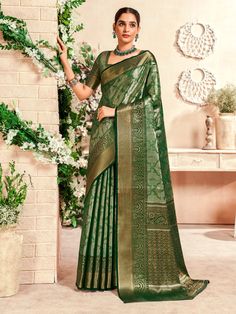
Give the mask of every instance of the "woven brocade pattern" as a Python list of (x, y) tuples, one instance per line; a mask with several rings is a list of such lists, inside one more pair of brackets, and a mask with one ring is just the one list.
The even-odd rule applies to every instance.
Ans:
[(83, 220), (83, 227), (80, 245), (77, 282), (78, 289), (79, 288), (98, 290), (114, 289), (117, 285), (116, 280), (116, 266), (115, 251), (116, 247), (115, 220), (115, 213), (114, 176), (114, 165), (112, 165), (101, 174), (94, 183), (89, 193), (86, 198), (84, 215)]
[(138, 55), (126, 59), (113, 65), (107, 64), (109, 52), (101, 53), (92, 73), (92, 78), (87, 80), (91, 88), (96, 88), (98, 84), (95, 71), (101, 83), (102, 97), (99, 106), (105, 105), (116, 109), (115, 118), (105, 118), (99, 123), (95, 115), (92, 130), (87, 178), (89, 183), (87, 191), (84, 209), (84, 218), (79, 255), (78, 271), (76, 285), (81, 289), (107, 290), (117, 287), (119, 296), (124, 302), (151, 301), (192, 299), (207, 286), (209, 280), (194, 280), (189, 276), (185, 264), (177, 225), (169, 165), (158, 69), (154, 56), (148, 51), (141, 51)]

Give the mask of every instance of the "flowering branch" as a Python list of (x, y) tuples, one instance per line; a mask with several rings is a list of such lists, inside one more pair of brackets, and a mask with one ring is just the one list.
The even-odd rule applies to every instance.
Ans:
[[(85, 154), (82, 142), (83, 138), (88, 138), (89, 132), (91, 127), (93, 114), (97, 107), (100, 98), (100, 94), (99, 90), (87, 100), (79, 104), (73, 92), (66, 85), (62, 85), (58, 90), (59, 99), (60, 133), (71, 143), (73, 152), (77, 156), (84, 156)], [(95, 51), (85, 42), (79, 45), (75, 45), (74, 33), (83, 29), (83, 24), (76, 25), (72, 18), (73, 9), (78, 7), (86, 0), (58, 0), (57, 6), (58, 8), (58, 15), (59, 35), (68, 49), (68, 58), (74, 72), (80, 75), (83, 84), (92, 67), (95, 59)], [(69, 167), (59, 167), (59, 174), (60, 178), (59, 187), (61, 198), (60, 204), (63, 224), (68, 224), (75, 227), (80, 223), (83, 209), (83, 204), (85, 195), (86, 177), (86, 169), (81, 168), (79, 172), (71, 170)]]
[(61, 67), (57, 61), (57, 58), (55, 57), (51, 59), (47, 58), (44, 54), (40, 49), (40, 47), (48, 48), (54, 51), (57, 51), (57, 48), (50, 45), (48, 41), (42, 40), (38, 41), (34, 44), (27, 29), (26, 22), (22, 20), (15, 17), (10, 16), (6, 16), (0, 9), (0, 31), (2, 31), (3, 37), (7, 44), (0, 44), (0, 49), (5, 50), (15, 50), (20, 51), (23, 55), (31, 58), (38, 68), (42, 71), (44, 76), (49, 75), (49, 74), (58, 77), (62, 75)]
[[(34, 44), (30, 37), (24, 21), (14, 17), (6, 16), (2, 13), (0, 7), (0, 30), (2, 30), (6, 45), (0, 44), (0, 49), (15, 50), (21, 51), (22, 54), (32, 58), (33, 62), (39, 67), (44, 76), (53, 75), (58, 81), (60, 127), (61, 139), (60, 135), (57, 139), (63, 142), (64, 152), (67, 152), (66, 157), (62, 154), (57, 155), (53, 148), (56, 145), (48, 132), (40, 131), (41, 125), (34, 131), (28, 121), (22, 121), (26, 123), (26, 132), (13, 127), (10, 118), (7, 132), (3, 127), (2, 133), (9, 145), (15, 144), (23, 149), (32, 151), (41, 159), (59, 164), (58, 170), (59, 174), (58, 183), (59, 183), (60, 203), (63, 223), (67, 222), (75, 227), (77, 225), (82, 213), (86, 182), (85, 178), (87, 163), (87, 156), (83, 150), (82, 139), (88, 137), (91, 127), (93, 114), (97, 107), (100, 97), (100, 92), (99, 90), (87, 100), (79, 104), (72, 91), (66, 86), (57, 48), (50, 45), (47, 41), (43, 40), (38, 41)], [(73, 10), (81, 5), (86, 0), (57, 0), (58, 16), (58, 23), (59, 35), (68, 48), (68, 58), (74, 72), (80, 74), (82, 83), (84, 82), (93, 65), (95, 58), (95, 52), (88, 44), (83, 42), (81, 45), (75, 45), (74, 33), (83, 29), (83, 24), (76, 24), (72, 16)], [(46, 57), (41, 50), (41, 47), (47, 48), (58, 53), (51, 59)], [(79, 48), (75, 53), (74, 47)], [(70, 148), (64, 143), (69, 143)], [(0, 110), (3, 108), (1, 103)], [(12, 119), (13, 125), (15, 120)]]
[(7, 145), (15, 145), (19, 146), (22, 150), (34, 152), (37, 158), (41, 160), (46, 162), (50, 162), (56, 164), (65, 164), (77, 167), (79, 163), (72, 157), (72, 151), (60, 135), (53, 135), (47, 131), (39, 124), (34, 130), (32, 127), (32, 123), (21, 119), (15, 110), (9, 110), (7, 105), (1, 102), (0, 107), (0, 130)]

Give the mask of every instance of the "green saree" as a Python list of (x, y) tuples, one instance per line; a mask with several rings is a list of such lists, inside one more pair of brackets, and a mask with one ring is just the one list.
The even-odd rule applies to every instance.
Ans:
[(101, 83), (102, 97), (98, 107), (107, 106), (116, 108), (115, 118), (105, 118), (99, 122), (95, 113), (91, 135), (87, 179), (87, 183), (82, 232), (80, 245), (76, 284), (79, 289), (100, 290), (105, 290), (117, 288), (120, 298), (125, 302), (171, 300), (192, 299), (207, 286), (209, 280), (194, 280), (190, 278), (184, 262), (176, 219), (172, 190), (169, 167), (160, 91), (159, 75), (155, 57), (148, 51), (141, 51), (137, 56), (133, 56), (115, 64), (108, 64), (109, 52), (105, 51), (99, 55), (85, 84), (94, 89)]

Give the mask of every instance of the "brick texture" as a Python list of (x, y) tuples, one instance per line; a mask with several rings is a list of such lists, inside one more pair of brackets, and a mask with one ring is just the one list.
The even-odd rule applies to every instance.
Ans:
[(3, 0), (1, 1), (2, 5), (4, 5), (15, 6), (20, 5), (20, 0)]
[(53, 21), (57, 21), (57, 12), (56, 8), (41, 8), (40, 11), (40, 16), (41, 20)]
[(17, 12), (14, 6), (2, 6), (2, 9), (5, 15), (15, 16), (18, 18), (22, 19), (26, 19), (30, 18), (32, 20), (39, 20), (40, 18), (40, 12), (39, 8), (29, 7), (21, 7), (17, 8)]
[[(35, 7), (33, 6), (40, 7), (51, 7), (55, 8), (56, 6), (57, 0), (21, 0), (21, 6), (30, 6)], [(9, 2), (11, 1), (13, 0), (9, 0)]]
[[(55, 283), (57, 276), (58, 252), (59, 235), (58, 228), (59, 224), (58, 203), (57, 166), (49, 164), (44, 164), (36, 160), (34, 156), (31, 152), (23, 152), (17, 147), (8, 147), (3, 141), (0, 134), (0, 162), (2, 163), (4, 171), (7, 167), (10, 160), (16, 160), (17, 171), (24, 171), (31, 176), (31, 180), (27, 176), (26, 180), (29, 186), (27, 198), (19, 220), (18, 228), (18, 232), (22, 234), (24, 239), (23, 244), (20, 280), (20, 284), (49, 283)], [(55, 78), (42, 78), (37, 68), (33, 63), (30, 58), (25, 57), (20, 53), (16, 51), (0, 51), (0, 101), (10, 105), (14, 104), (21, 112), (24, 119), (33, 121), (34, 124), (39, 123), (46, 125), (47, 129), (58, 131), (59, 118), (58, 113), (57, 88)], [(14, 16), (25, 20), (33, 41), (40, 39), (46, 39), (55, 45), (57, 30), (57, 19), (56, 0), (2, 0), (2, 9), (5, 14)], [(2, 36), (0, 33), (0, 41), (3, 42)], [(30, 187), (30, 180), (34, 185)]]

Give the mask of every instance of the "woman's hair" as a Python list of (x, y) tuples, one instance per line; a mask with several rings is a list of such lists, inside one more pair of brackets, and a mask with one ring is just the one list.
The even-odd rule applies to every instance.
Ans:
[(115, 24), (116, 24), (120, 16), (124, 13), (131, 13), (135, 16), (137, 23), (138, 27), (140, 23), (140, 15), (138, 11), (132, 8), (128, 7), (124, 7), (120, 9), (116, 12), (115, 17)]

